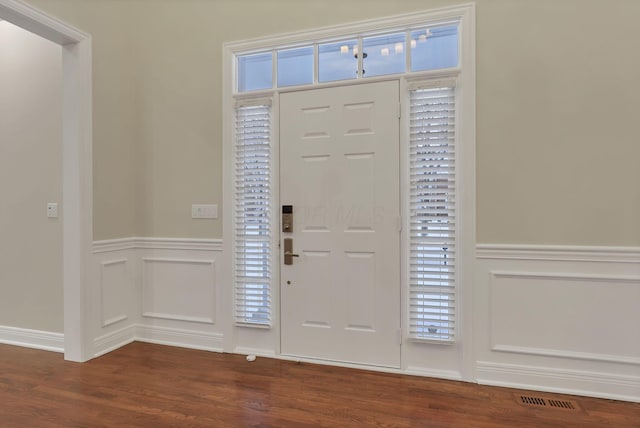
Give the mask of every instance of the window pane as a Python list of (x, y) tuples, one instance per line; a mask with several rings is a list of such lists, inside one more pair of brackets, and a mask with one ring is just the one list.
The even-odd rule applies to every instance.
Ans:
[(308, 84), (313, 83), (313, 77), (314, 57), (313, 46), (284, 50), (277, 51), (277, 65), (278, 87)]
[(264, 89), (268, 89), (272, 88), (272, 77), (273, 73), (272, 66), (272, 52), (238, 56), (238, 91), (241, 92)]
[(389, 35), (371, 37), (363, 39), (363, 50), (366, 55), (363, 62), (364, 74), (365, 77), (370, 77), (389, 74), (402, 73), (405, 71), (405, 34), (400, 33)]
[(426, 29), (416, 30), (411, 33), (411, 71), (419, 71), (455, 67), (458, 65), (458, 25), (445, 26)]
[(357, 78), (357, 71), (358, 63), (357, 59), (354, 55), (354, 47), (357, 52), (357, 40), (352, 40), (335, 43), (324, 44), (319, 46), (319, 82), (353, 79)]

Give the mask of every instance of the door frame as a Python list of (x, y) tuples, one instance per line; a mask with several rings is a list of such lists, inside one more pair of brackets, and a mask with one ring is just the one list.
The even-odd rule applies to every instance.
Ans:
[(62, 217), (63, 235), (64, 340), (64, 359), (72, 361), (83, 362), (93, 357), (90, 315), (91, 311), (89, 293), (90, 281), (91, 251), (93, 236), (92, 199), (93, 194), (92, 175), (92, 91), (91, 36), (30, 5), (18, 0), (0, 0), (0, 18), (42, 37), (61, 46), (63, 83), (62, 92), (63, 154), (63, 189), (62, 206), (65, 213)]
[[(473, 341), (473, 282), (475, 258), (476, 215), (475, 188), (475, 4), (471, 2), (448, 7), (379, 18), (328, 27), (225, 43), (223, 47), (222, 92), (223, 162), (223, 230), (224, 242), (222, 279), (225, 285), (219, 297), (228, 303), (228, 316), (231, 321), (224, 325), (224, 348), (226, 352), (290, 359), (280, 354), (279, 308), (279, 276), (272, 276), (273, 302), (272, 306), (273, 322), (270, 327), (249, 328), (233, 322), (234, 292), (234, 252), (235, 237), (234, 220), (235, 105), (247, 102), (269, 103), (276, 114), (279, 110), (279, 94), (300, 89), (327, 87), (345, 84), (356, 84), (381, 80), (400, 79), (402, 100), (401, 149), (408, 147), (408, 132), (403, 124), (407, 119), (409, 82), (456, 78), (458, 90), (456, 128), (457, 144), (465, 148), (458, 151), (457, 167), (458, 173), (457, 182), (463, 186), (457, 195), (459, 252), (459, 266), (465, 266), (459, 271), (457, 341), (451, 344), (429, 343), (407, 340), (404, 331), (400, 373), (406, 373), (453, 379), (475, 381), (475, 359)], [(299, 87), (272, 88), (244, 93), (237, 93), (236, 56), (297, 45), (319, 43), (371, 32), (394, 31), (399, 27), (443, 22), (449, 20), (459, 21), (461, 26), (459, 41), (460, 62), (458, 68), (376, 77), (338, 82), (324, 83), (317, 82)], [(403, 261), (401, 290), (402, 328), (407, 328), (407, 288), (405, 267)], [(277, 203), (271, 205), (274, 224), (279, 221), (279, 204), (278, 183), (274, 183), (273, 196)], [(278, 129), (274, 126), (272, 140), (275, 151), (279, 142)], [(401, 154), (401, 175), (408, 165), (408, 155)], [(406, 259), (406, 228), (402, 228), (403, 259)], [(406, 202), (405, 180), (402, 184), (402, 210)], [(334, 363), (329, 364), (351, 367), (362, 367), (357, 365)], [(279, 170), (277, 156), (273, 164), (274, 169)], [(424, 361), (429, 361), (429, 367), (423, 367)], [(407, 217), (403, 211), (403, 222)], [(273, 124), (278, 120), (272, 117)]]

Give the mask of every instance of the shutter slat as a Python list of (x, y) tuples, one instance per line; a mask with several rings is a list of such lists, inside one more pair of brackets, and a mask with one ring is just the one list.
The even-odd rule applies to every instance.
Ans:
[(271, 234), (270, 181), (272, 164), (271, 153), (271, 108), (265, 105), (243, 106), (236, 109), (235, 179), (236, 199), (234, 206), (235, 244), (234, 252), (235, 260), (235, 324), (246, 326), (269, 327), (271, 323)]
[(409, 337), (419, 339), (452, 342), (455, 337), (456, 300), (455, 203), (455, 156), (455, 92), (453, 87), (413, 90), (410, 94), (410, 129), (409, 168), (411, 188), (409, 192), (409, 234), (410, 246), (409, 269)]

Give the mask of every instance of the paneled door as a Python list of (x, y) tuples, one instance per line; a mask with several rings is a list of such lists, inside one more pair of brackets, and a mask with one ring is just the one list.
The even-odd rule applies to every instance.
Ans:
[[(400, 366), (400, 294), (399, 85), (398, 80), (286, 93), (280, 96), (280, 199), (282, 207), (290, 206), (293, 213), (292, 231), (281, 231), (281, 351), (283, 355), (392, 367)], [(285, 257), (285, 239), (291, 239), (291, 256)]]

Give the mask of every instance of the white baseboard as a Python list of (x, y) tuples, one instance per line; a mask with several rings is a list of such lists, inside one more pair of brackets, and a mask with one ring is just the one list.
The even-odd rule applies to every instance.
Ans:
[(212, 333), (189, 330), (141, 325), (136, 325), (136, 335), (135, 340), (143, 342), (188, 348), (202, 350), (217, 352), (224, 352), (224, 335), (217, 333)]
[(422, 367), (412, 366), (408, 366), (404, 373), (408, 375), (427, 377), (450, 380), (458, 381), (462, 381), (464, 380), (461, 373), (456, 371), (448, 370), (440, 370), (430, 369)]
[(150, 343), (216, 352), (223, 352), (223, 334), (211, 333), (180, 329), (159, 327), (138, 324), (131, 325), (100, 337), (94, 340), (94, 357), (98, 357), (124, 346), (135, 341)]
[(106, 334), (94, 340), (94, 358), (108, 353), (132, 342), (135, 341), (136, 331), (136, 325), (130, 325), (114, 332)]
[(234, 354), (249, 355), (253, 355), (261, 357), (272, 358), (278, 358), (278, 357), (273, 349), (267, 349), (247, 347), (236, 347), (233, 351)]
[(635, 402), (640, 402), (640, 377), (632, 376), (625, 376), (614, 374), (550, 368), (478, 361), (476, 370), (477, 380), (479, 384), (530, 390), (576, 395)]
[(49, 351), (63, 353), (64, 351), (64, 334), (5, 326), (0, 326), (0, 343), (25, 347)]

